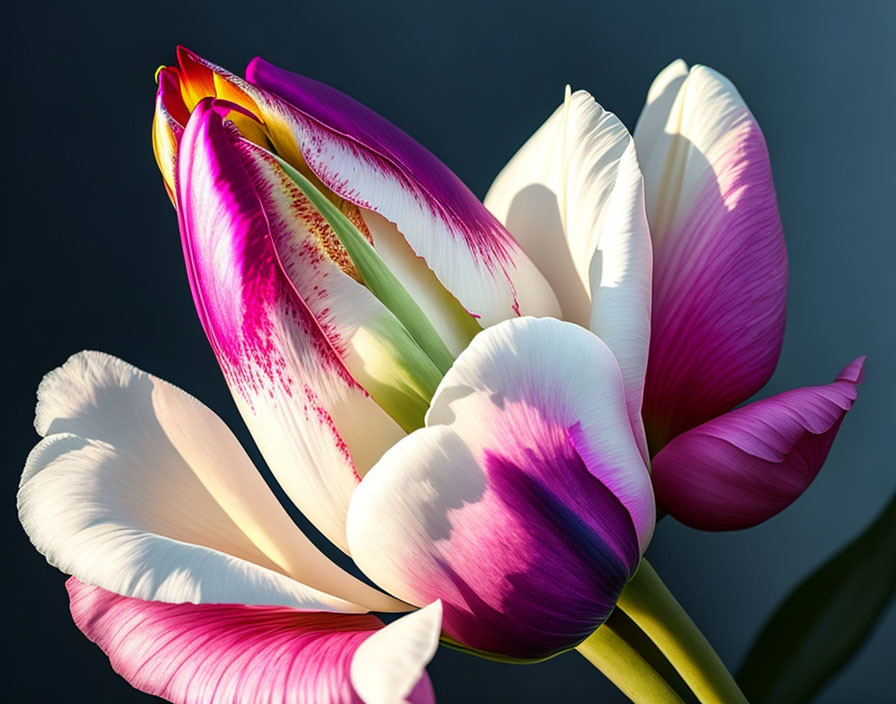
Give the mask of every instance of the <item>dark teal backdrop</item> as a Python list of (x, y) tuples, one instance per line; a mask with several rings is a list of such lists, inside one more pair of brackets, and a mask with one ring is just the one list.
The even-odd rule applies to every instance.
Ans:
[[(781, 364), (767, 392), (827, 381), (860, 352), (869, 354), (866, 383), (820, 478), (794, 506), (760, 528), (733, 534), (704, 534), (663, 520), (648, 556), (732, 669), (736, 668), (765, 617), (792, 586), (867, 523), (896, 488), (893, 396), (896, 389), (894, 170), (896, 3), (881, 2), (736, 2), (443, 2), (179, 2), (49, 3), (30, 0), (13, 4), (4, 12), (4, 246), (3, 267), (5, 348), (3, 504), (6, 672), (1, 690), (8, 701), (148, 702), (113, 673), (103, 655), (70, 624), (62, 577), (31, 548), (13, 513), (15, 488), (25, 456), (37, 439), (31, 424), (36, 386), (41, 375), (81, 348), (104, 349), (181, 386), (211, 406), (250, 444), (195, 317), (183, 270), (175, 218), (156, 170), (149, 142), (156, 66), (171, 62), (178, 41), (238, 73), (255, 54), (339, 87), (375, 108), (431, 148), (481, 196), (499, 168), (562, 99), (565, 82), (590, 91), (632, 128), (653, 75), (676, 56), (713, 66), (733, 79), (758, 118), (769, 143), (791, 263), (788, 329)], [(441, 702), (620, 702), (623, 698), (575, 653), (536, 667), (497, 665), (445, 650), (430, 667)], [(878, 701), (891, 686), (896, 638), (896, 610), (891, 609), (864, 650), (827, 689), (820, 703)]]

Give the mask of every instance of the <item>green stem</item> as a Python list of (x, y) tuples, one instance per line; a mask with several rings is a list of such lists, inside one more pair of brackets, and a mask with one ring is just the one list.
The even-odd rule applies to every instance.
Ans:
[(605, 623), (594, 632), (591, 636), (578, 646), (577, 650), (594, 665), (635, 704), (685, 704), (683, 700), (674, 688), (649, 660), (645, 651), (640, 645), (635, 644), (630, 636), (629, 619), (617, 609)]
[(746, 698), (712, 647), (665, 585), (647, 560), (642, 560), (639, 570), (623, 591), (618, 601), (618, 606), (653, 642), (669, 661), (702, 704), (746, 704)]

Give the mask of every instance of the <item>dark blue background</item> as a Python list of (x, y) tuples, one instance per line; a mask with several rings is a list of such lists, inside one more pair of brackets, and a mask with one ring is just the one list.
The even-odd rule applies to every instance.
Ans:
[[(109, 351), (201, 397), (248, 441), (194, 314), (183, 270), (175, 221), (149, 148), (155, 67), (171, 61), (178, 41), (238, 73), (255, 54), (337, 86), (378, 110), (431, 148), (481, 196), (498, 169), (561, 100), (565, 82), (588, 91), (633, 127), (653, 75), (676, 56), (713, 66), (734, 80), (763, 126), (769, 144), (791, 262), (788, 330), (780, 366), (765, 394), (829, 380), (856, 354), (869, 353), (867, 381), (820, 478), (794, 506), (760, 528), (733, 534), (703, 534), (664, 520), (649, 552), (651, 560), (732, 669), (736, 668), (765, 617), (794, 584), (863, 527), (894, 492), (894, 276), (894, 89), (896, 4), (889, 2), (569, 2), (449, 2), (437, 4), (349, 1), (338, 2), (15, 3), (4, 15), (5, 248), (2, 256), (6, 339), (4, 520), (7, 667), (3, 691), (10, 701), (148, 701), (113, 674), (103, 655), (70, 624), (61, 576), (32, 549), (14, 517), (13, 498), (20, 468), (36, 437), (31, 426), (34, 390), (42, 374), (82, 347)], [(430, 668), (442, 702), (624, 701), (612, 687), (576, 653), (535, 667), (501, 666), (445, 650)], [(878, 701), (890, 685), (896, 641), (896, 612), (892, 608), (862, 652), (825, 692), (821, 702)]]

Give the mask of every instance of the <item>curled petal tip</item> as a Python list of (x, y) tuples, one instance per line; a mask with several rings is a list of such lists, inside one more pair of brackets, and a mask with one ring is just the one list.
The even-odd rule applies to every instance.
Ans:
[(417, 703), (434, 701), (431, 686), (425, 672), (425, 666), (432, 658), (438, 647), (441, 628), (442, 610), (441, 601), (438, 600), (393, 622), (375, 633), (362, 643), (352, 659), (350, 675), (353, 686), (365, 704), (404, 704), (409, 701)]
[(837, 377), (837, 381), (846, 381), (858, 385), (862, 384), (864, 380), (864, 364), (868, 355), (861, 355), (846, 366)]

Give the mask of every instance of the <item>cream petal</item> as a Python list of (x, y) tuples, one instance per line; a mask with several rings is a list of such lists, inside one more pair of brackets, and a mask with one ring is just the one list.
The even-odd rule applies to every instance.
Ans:
[(365, 704), (405, 704), (417, 688), (428, 683), (424, 669), (437, 650), (441, 631), (442, 605), (438, 600), (419, 610), (403, 616), (372, 635), (359, 646), (353, 657), (351, 667), (351, 682)]
[(111, 356), (83, 351), (46, 377), (39, 390), (36, 427), (45, 438), (30, 455), (22, 477), (18, 500), (20, 520), (33, 543), (52, 564), (82, 580), (126, 596), (172, 602), (224, 602), (285, 605), (338, 611), (401, 610), (401, 604), (357, 580), (328, 560), (293, 524), (230, 431), (214, 413), (184, 392)]
[(646, 446), (641, 418), (641, 400), (649, 345), (652, 251), (644, 204), (643, 184), (631, 136), (617, 117), (597, 104), (587, 92), (573, 92), (502, 170), (486, 196), (485, 204), (506, 225), (546, 277), (558, 297), (564, 318), (590, 328), (608, 344), (618, 359), (622, 371), (632, 428), (646, 459)]
[[(195, 109), (180, 144), (178, 194), (180, 224), (188, 273), (200, 319), (244, 419), (275, 477), (298, 508), (335, 544), (345, 550), (344, 520), (352, 491), (366, 471), (404, 432), (355, 377), (384, 383), (400, 380), (402, 375), (370, 350), (380, 353), (390, 338), (378, 334), (395, 320), (369, 292), (343, 272), (310, 240), (307, 226), (296, 211), (301, 202), (291, 201), (281, 189), (285, 176), (255, 154), (258, 150), (235, 136), (208, 102)], [(422, 412), (426, 400), (417, 398)]]

